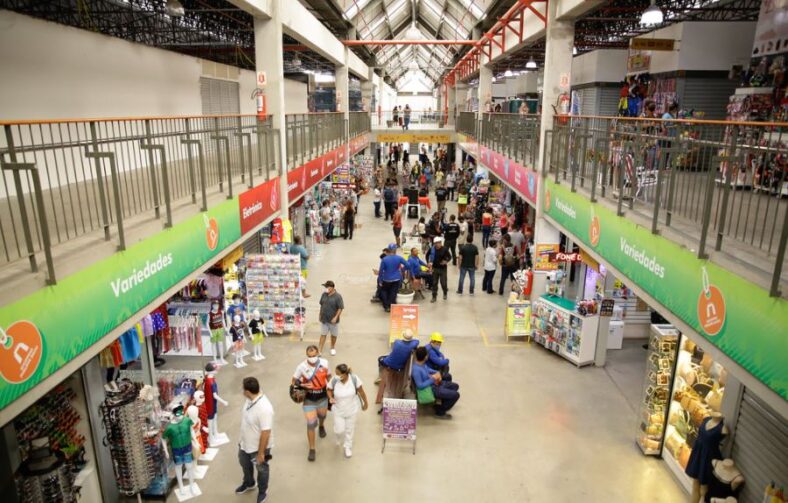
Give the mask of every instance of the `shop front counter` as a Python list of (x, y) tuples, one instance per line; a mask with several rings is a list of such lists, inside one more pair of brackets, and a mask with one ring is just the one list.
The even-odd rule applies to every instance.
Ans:
[(579, 367), (594, 363), (599, 320), (598, 314), (584, 315), (578, 313), (574, 302), (551, 294), (545, 294), (532, 303), (532, 330), (533, 340), (548, 349), (562, 356)]

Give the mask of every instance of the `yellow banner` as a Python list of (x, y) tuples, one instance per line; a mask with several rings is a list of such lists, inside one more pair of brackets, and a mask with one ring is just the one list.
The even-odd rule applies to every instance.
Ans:
[(632, 38), (630, 41), (630, 49), (635, 50), (667, 51), (673, 51), (674, 49), (675, 39), (645, 38)]
[(377, 133), (377, 142), (382, 143), (451, 143), (451, 137), (449, 134), (433, 133), (414, 133)]

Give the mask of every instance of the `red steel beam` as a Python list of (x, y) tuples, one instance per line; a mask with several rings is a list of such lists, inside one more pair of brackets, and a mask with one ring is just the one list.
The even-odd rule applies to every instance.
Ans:
[(449, 40), (438, 39), (434, 40), (346, 40), (342, 43), (347, 46), (363, 46), (370, 45), (374, 46), (397, 45), (475, 45), (477, 41), (467, 40)]

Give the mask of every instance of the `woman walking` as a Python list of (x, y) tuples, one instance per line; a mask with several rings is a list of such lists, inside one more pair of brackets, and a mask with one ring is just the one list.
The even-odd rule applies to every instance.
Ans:
[(316, 442), (315, 429), (317, 429), (321, 438), (326, 436), (324, 423), (328, 410), (327, 384), (331, 376), (328, 360), (320, 357), (318, 347), (314, 345), (309, 345), (306, 351), (307, 358), (298, 365), (292, 378), (292, 384), (300, 387), (306, 391), (306, 396), (303, 403), (303, 411), (307, 424), (307, 434), (309, 447), (308, 460), (315, 461), (316, 455)]
[(501, 277), (499, 287), (499, 295), (504, 295), (504, 288), (506, 280), (513, 277), (513, 273), (518, 269), (519, 260), (517, 255), (517, 251), (511, 241), (511, 236), (508, 234), (503, 234), (499, 254), (499, 261), (501, 265)]
[(496, 246), (497, 244), (495, 240), (490, 240), (484, 254), (484, 274), (482, 286), (482, 290), (490, 294), (494, 294), (493, 281), (497, 267), (497, 251)]
[(368, 401), (360, 378), (352, 373), (351, 369), (345, 364), (340, 364), (335, 369), (335, 375), (328, 384), (327, 391), (334, 415), (334, 431), (336, 435), (336, 446), (343, 445), (345, 458), (351, 458), (356, 418), (359, 410), (366, 411), (368, 407)]
[(355, 207), (352, 200), (348, 200), (345, 205), (344, 209), (343, 220), (343, 238), (353, 240), (353, 233), (355, 222)]
[(392, 218), (392, 225), (397, 247), (399, 248), (401, 245), (401, 241), (402, 221), (402, 212), (401, 207), (397, 207)]

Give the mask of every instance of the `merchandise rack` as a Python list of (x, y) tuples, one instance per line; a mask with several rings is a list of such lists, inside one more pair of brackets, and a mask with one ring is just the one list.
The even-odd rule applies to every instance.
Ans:
[(566, 299), (546, 293), (533, 303), (532, 316), (532, 328), (533, 340), (547, 349), (556, 353), (573, 363), (579, 368), (594, 362), (599, 319), (598, 315), (583, 316), (575, 311), (574, 303)]
[(246, 281), (248, 312), (260, 311), (261, 317), (265, 322), (265, 329), (267, 333), (281, 334), (285, 332), (292, 332), (299, 331), (302, 339), (305, 322), (305, 318), (300, 285), (300, 259), (298, 255), (278, 254), (267, 254), (263, 255), (247, 255)]

